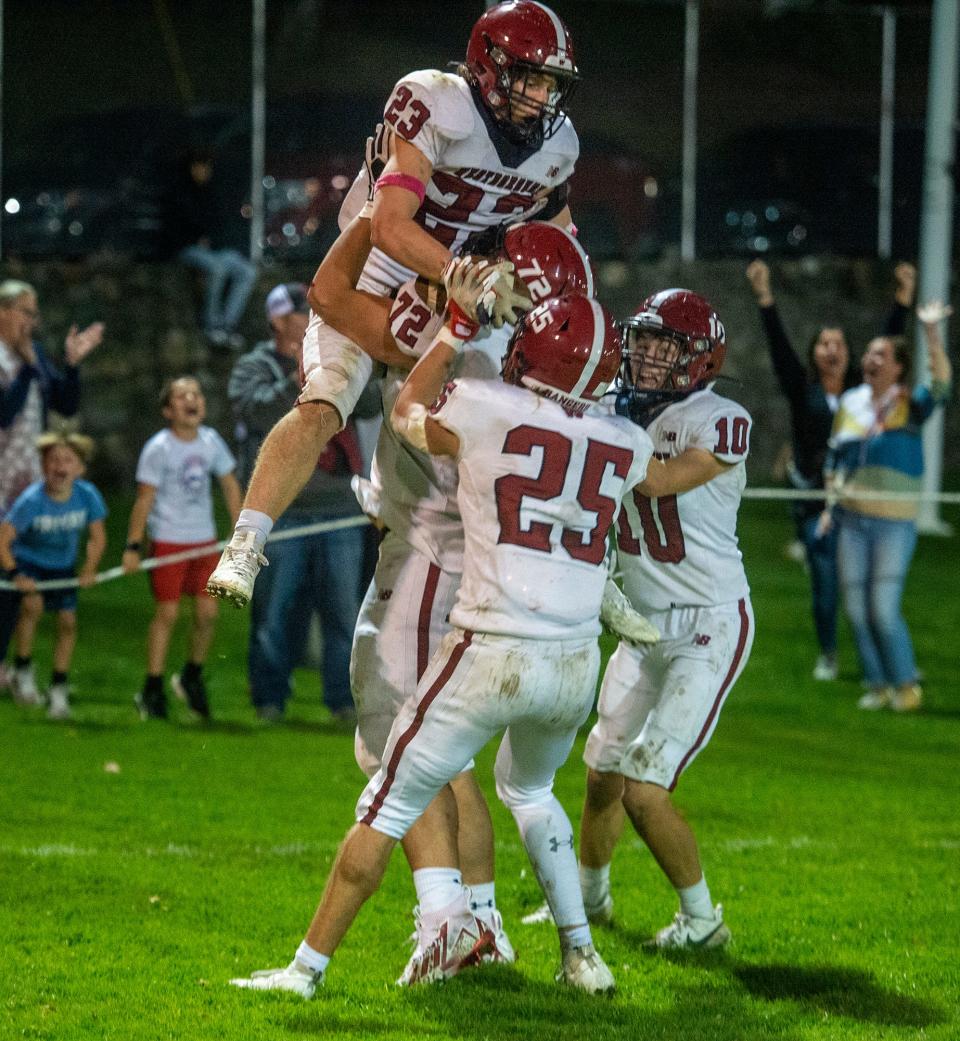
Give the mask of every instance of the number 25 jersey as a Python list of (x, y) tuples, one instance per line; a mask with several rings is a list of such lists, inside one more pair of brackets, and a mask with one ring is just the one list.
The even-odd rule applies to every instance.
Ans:
[(695, 392), (665, 408), (647, 427), (658, 459), (677, 457), (690, 447), (704, 450), (732, 466), (705, 484), (682, 494), (651, 499), (635, 491), (626, 497), (618, 521), (617, 546), (624, 591), (639, 612), (653, 612), (678, 607), (720, 605), (750, 595), (736, 532), (737, 513), (746, 482), (745, 463), (748, 454), (751, 418), (742, 406), (707, 389)]
[(600, 634), (599, 611), (606, 575), (606, 538), (625, 493), (644, 478), (653, 447), (643, 429), (620, 417), (597, 415), (571, 416), (560, 405), (523, 388), (488, 380), (459, 379), (449, 384), (432, 410), (435, 418), (460, 438), (458, 502), (464, 526), (465, 548), (463, 576), (450, 617), (452, 625), (479, 632), (537, 639), (582, 639)]

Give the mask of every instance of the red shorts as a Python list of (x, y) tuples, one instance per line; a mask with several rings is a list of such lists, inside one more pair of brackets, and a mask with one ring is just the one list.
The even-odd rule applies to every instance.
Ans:
[[(154, 599), (158, 602), (178, 601), (182, 596), (207, 596), (204, 591), (206, 583), (219, 560), (219, 554), (215, 552), (187, 560), (156, 568), (150, 572), (150, 580)], [(173, 554), (200, 546), (216, 545), (213, 540), (199, 543), (178, 544), (174, 543), (156, 542), (152, 543), (152, 554), (157, 557)]]

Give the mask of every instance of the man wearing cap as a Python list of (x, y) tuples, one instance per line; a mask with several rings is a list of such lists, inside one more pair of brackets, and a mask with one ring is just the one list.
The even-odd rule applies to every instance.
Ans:
[[(273, 542), (269, 569), (265, 570), (253, 596), (248, 663), (252, 701), (261, 720), (279, 721), (291, 691), (291, 671), (301, 656), (313, 609), (319, 613), (323, 630), (323, 697), (334, 716), (350, 719), (354, 715), (349, 680), (349, 662), (353, 631), (359, 607), (360, 572), (364, 538), (361, 526)], [(244, 486), (249, 481), (261, 443), (277, 420), (289, 410), (301, 389), (300, 352), (309, 316), (305, 285), (286, 282), (273, 288), (266, 298), (266, 314), (272, 335), (239, 359), (231, 372), (227, 391), (236, 419), (238, 475)], [(277, 524), (274, 531), (357, 514), (359, 509), (349, 484), (352, 476), (363, 468), (353, 424), (349, 424), (326, 446), (308, 483)], [(380, 402), (376, 393), (365, 396), (371, 400), (366, 412), (376, 411)], [(363, 415), (364, 401), (357, 410)]]

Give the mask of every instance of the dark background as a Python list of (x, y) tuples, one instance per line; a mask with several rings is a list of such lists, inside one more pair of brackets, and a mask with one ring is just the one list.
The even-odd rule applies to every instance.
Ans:
[[(870, 253), (875, 247), (881, 24), (874, 5), (806, 0), (703, 0), (701, 14), (699, 113), (699, 245), (704, 253), (811, 252)], [(134, 108), (127, 121), (161, 138), (156, 147), (168, 160), (185, 135), (223, 145), (223, 163), (231, 179), (229, 207), (238, 212), (248, 194), (248, 141), (245, 121), (250, 89), (251, 9), (246, 0), (9, 0), (5, 5), (4, 193), (27, 191), (60, 163), (58, 140), (88, 139), (105, 168), (115, 148), (100, 120), (88, 125), (89, 114)], [(572, 30), (583, 81), (571, 109), (584, 143), (584, 162), (575, 178), (574, 193), (587, 207), (594, 254), (627, 258), (652, 255), (678, 241), (684, 12), (682, 2), (553, 2)], [(267, 92), (272, 107), (267, 172), (279, 178), (355, 170), (363, 141), (397, 78), (409, 69), (440, 66), (461, 56), (481, 2), (270, 0), (267, 11)], [(898, 6), (896, 119), (898, 152), (894, 234), (898, 253), (916, 250), (930, 18), (928, 3)], [(762, 228), (770, 204), (782, 212), (762, 241), (728, 215), (752, 210)], [(295, 253), (320, 255), (329, 240), (334, 201), (317, 218), (325, 226), (308, 251), (301, 226)], [(160, 128), (177, 113), (188, 119), (188, 131)], [(635, 199), (602, 203), (605, 188), (615, 196), (632, 191)], [(804, 230), (798, 242), (787, 238), (796, 223)], [(276, 236), (271, 246), (282, 254), (289, 244)], [(7, 249), (18, 250), (13, 227)], [(118, 130), (128, 141), (135, 129)]]
[[(572, 209), (598, 273), (599, 298), (617, 314), (630, 314), (649, 291), (671, 285), (691, 285), (716, 304), (730, 338), (724, 392), (744, 402), (756, 420), (749, 467), (752, 484), (775, 480), (789, 429), (743, 268), (758, 253), (770, 256), (778, 305), (800, 350), (822, 322), (845, 325), (855, 358), (882, 323), (891, 299), (893, 262), (876, 259), (876, 186), (880, 75), (880, 19), (864, 4), (808, 2), (776, 15), (780, 5), (753, 0), (703, 0), (701, 12), (697, 264), (680, 262), (678, 184), (681, 138), (683, 6), (677, 3), (554, 2), (572, 30), (583, 81), (570, 109), (585, 146), (573, 183)], [(229, 436), (232, 423), (223, 388), (236, 355), (210, 348), (197, 323), (202, 290), (195, 276), (163, 254), (163, 219), (170, 219), (169, 168), (188, 142), (203, 141), (215, 148), (228, 219), (240, 244), (248, 237), (250, 44), (251, 14), (248, 0), (5, 0), (3, 199), (19, 193), (22, 213), (4, 218), (2, 276), (24, 278), (38, 287), (46, 344), (56, 358), (70, 322), (107, 321), (107, 340), (83, 367), (84, 397), (80, 425), (100, 443), (92, 476), (106, 485), (130, 485), (139, 447), (160, 423), (155, 396), (164, 377), (194, 372), (207, 388), (210, 423)], [(260, 278), (239, 330), (250, 344), (264, 336), (263, 297), (278, 281), (309, 279), (334, 232), (340, 189), (358, 168), (363, 142), (397, 78), (411, 69), (442, 66), (461, 56), (482, 3), (269, 0), (267, 25), (268, 147), (268, 241)], [(930, 24), (929, 3), (898, 7), (894, 258), (916, 259)], [(946, 414), (945, 466), (960, 472), (960, 411)]]

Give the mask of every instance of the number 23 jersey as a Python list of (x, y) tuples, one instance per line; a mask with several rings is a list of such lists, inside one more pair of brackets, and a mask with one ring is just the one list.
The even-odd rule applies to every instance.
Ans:
[[(424, 200), (415, 218), (427, 233), (456, 255), (472, 231), (533, 218), (543, 207), (551, 191), (566, 182), (572, 173), (579, 154), (579, 139), (569, 119), (565, 118), (556, 133), (536, 149), (512, 147), (475, 99), (468, 84), (458, 75), (432, 70), (411, 72), (397, 83), (385, 107), (384, 120), (396, 135), (414, 145), (430, 162), (433, 169)], [(374, 248), (365, 267), (361, 288), (380, 293), (400, 285), (413, 273)], [(345, 201), (341, 216), (341, 228), (357, 211), (365, 196), (357, 183)]]
[(657, 458), (674, 458), (690, 448), (703, 449), (731, 467), (704, 484), (683, 494), (651, 499), (635, 491), (625, 498), (617, 529), (618, 558), (626, 595), (640, 612), (662, 611), (675, 607), (719, 605), (750, 595), (736, 532), (737, 513), (746, 482), (745, 461), (748, 455), (751, 418), (742, 406), (707, 389), (695, 392), (665, 408), (647, 427)]
[(460, 438), (458, 502), (464, 525), (465, 549), (463, 576), (450, 617), (452, 625), (478, 632), (538, 639), (580, 639), (599, 635), (599, 610), (607, 572), (605, 565), (607, 535), (625, 492), (644, 478), (653, 447), (643, 429), (622, 418), (603, 415), (570, 416), (559, 404), (522, 388), (490, 380), (459, 379), (448, 385), (432, 409), (435, 418)]

